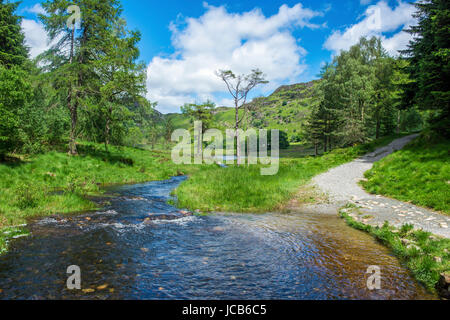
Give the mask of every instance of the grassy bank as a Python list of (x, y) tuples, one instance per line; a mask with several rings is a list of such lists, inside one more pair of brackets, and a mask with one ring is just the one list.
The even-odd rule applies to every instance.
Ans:
[(374, 165), (373, 169), (366, 173), (366, 178), (369, 180), (362, 183), (367, 191), (376, 194), (385, 195), (399, 200), (411, 202), (417, 205), (434, 209), (450, 214), (450, 159), (449, 155), (450, 145), (449, 141), (429, 133), (423, 135), (404, 149), (393, 154), (382, 160)]
[(86, 196), (100, 194), (102, 186), (114, 184), (127, 184), (166, 179), (170, 177), (182, 174), (192, 173), (199, 167), (191, 166), (177, 166), (171, 161), (169, 152), (155, 152), (123, 147), (110, 147), (110, 153), (105, 153), (103, 145), (84, 143), (79, 146), (80, 156), (72, 157), (63, 152), (56, 151), (29, 158), (22, 157), (12, 158), (6, 163), (0, 163), (0, 250), (5, 247), (6, 238), (16, 236), (22, 232), (20, 228), (6, 229), (4, 228), (24, 224), (28, 218), (47, 215), (91, 210), (95, 208), (95, 204), (85, 198)]
[(319, 157), (304, 157), (304, 150), (297, 149), (297, 152), (285, 152), (280, 161), (280, 168), (278, 174), (274, 176), (261, 176), (259, 166), (241, 167), (233, 166), (225, 169), (212, 167), (204, 168), (182, 184), (175, 192), (178, 199), (178, 206), (191, 209), (198, 209), (204, 212), (218, 211), (231, 212), (266, 212), (275, 210), (291, 199), (301, 186), (309, 182), (311, 178), (334, 167), (350, 161), (373, 150), (378, 147), (389, 143), (397, 137), (386, 137), (367, 144), (344, 149), (338, 149)]
[(436, 283), (438, 283), (440, 274), (450, 270), (450, 239), (443, 239), (432, 236), (430, 233), (418, 230), (414, 230), (413, 226), (405, 225), (400, 230), (393, 227), (386, 223), (383, 227), (374, 227), (358, 222), (348, 214), (349, 209), (341, 211), (341, 215), (347, 222), (351, 226), (359, 230), (365, 231), (373, 236), (379, 241), (390, 249), (396, 257), (410, 269), (416, 279), (424, 285), (432, 292), (435, 292)]

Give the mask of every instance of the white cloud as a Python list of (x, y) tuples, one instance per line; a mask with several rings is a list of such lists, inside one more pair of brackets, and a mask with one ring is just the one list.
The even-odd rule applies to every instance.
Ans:
[(311, 23), (311, 19), (322, 14), (305, 8), (300, 4), (290, 7), (285, 5), (281, 6), (277, 14), (267, 17), (258, 9), (239, 14), (230, 13), (223, 7), (215, 7), (205, 4), (206, 13), (198, 18), (186, 18), (181, 27), (175, 23), (171, 24), (172, 40), (176, 53), (168, 58), (160, 56), (153, 58), (148, 67), (148, 90), (150, 99), (159, 102), (159, 110), (163, 112), (177, 112), (184, 103), (198, 101), (206, 97), (214, 98), (217, 103), (230, 101), (216, 98), (226, 90), (223, 83), (215, 76), (214, 71), (221, 69), (230, 69), (237, 73), (247, 73), (254, 68), (259, 68), (265, 72), (270, 83), (264, 88), (266, 91), (274, 88), (284, 81), (294, 81), (307, 67), (300, 62), (307, 52), (299, 44), (291, 32), (296, 28), (317, 28), (321, 26)]
[(34, 20), (24, 19), (23, 18), (21, 26), (25, 36), (25, 40), (26, 44), (30, 49), (30, 57), (34, 58), (50, 48), (49, 39), (42, 23)]
[(395, 8), (390, 8), (386, 1), (381, 1), (374, 5), (369, 6), (364, 13), (364, 19), (348, 28), (344, 32), (336, 31), (326, 40), (324, 47), (329, 50), (338, 53), (342, 50), (346, 50), (358, 42), (361, 37), (365, 37), (378, 36), (382, 38), (383, 44), (386, 49), (392, 55), (397, 55), (399, 50), (405, 49), (412, 36), (402, 31), (400, 31), (390, 37), (386, 37), (385, 33), (390, 32), (394, 32), (400, 28), (406, 28), (417, 23), (413, 15), (415, 9), (413, 5), (400, 0)]
[(31, 7), (27, 7), (22, 10), (25, 12), (32, 13), (37, 15), (38, 14), (45, 14), (46, 12), (44, 8), (42, 7), (40, 3), (38, 3)]
[[(26, 45), (30, 48), (30, 57), (34, 58), (45, 51), (49, 49), (51, 45), (43, 24), (39, 21), (34, 19), (23, 19), (21, 24), (22, 30), (25, 36), (25, 41)], [(38, 3), (31, 7), (26, 7), (21, 11), (28, 13), (36, 15), (41, 14), (45, 15), (46, 12), (40, 3)]]

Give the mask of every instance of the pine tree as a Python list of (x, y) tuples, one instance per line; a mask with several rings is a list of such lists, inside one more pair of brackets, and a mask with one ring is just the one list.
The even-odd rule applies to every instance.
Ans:
[(20, 121), (19, 110), (29, 104), (32, 97), (32, 89), (26, 72), (22, 67), (27, 59), (27, 49), (24, 44), (24, 36), (21, 30), (21, 18), (14, 14), (19, 3), (11, 3), (0, 0), (0, 158), (4, 158), (5, 154), (19, 146), (20, 139), (19, 134)]
[(436, 127), (442, 128), (442, 132), (448, 136), (450, 124), (449, 116), (450, 110), (450, 29), (450, 2), (447, 0), (422, 0), (415, 4), (417, 11), (415, 15), (418, 21), (418, 25), (410, 28), (409, 32), (415, 37), (410, 43), (408, 49), (403, 52), (408, 58), (409, 62), (408, 70), (413, 81), (415, 81), (406, 86), (403, 103), (406, 106), (417, 104), (421, 110), (430, 110), (434, 111), (436, 116), (434, 120)]
[(25, 38), (21, 28), (21, 17), (17, 16), (15, 13), (19, 4), (18, 2), (12, 3), (4, 0), (0, 0), (0, 64), (9, 67), (16, 65), (21, 65), (28, 58), (28, 50), (25, 45)]
[[(105, 46), (109, 38), (105, 36), (105, 30), (112, 31), (114, 24), (121, 13), (121, 7), (118, 0), (79, 0), (74, 2), (65, 0), (47, 0), (42, 4), (48, 15), (40, 16), (51, 39), (59, 41), (43, 57), (48, 64), (47, 69), (52, 72), (54, 85), (61, 91), (70, 114), (71, 122), (69, 153), (73, 155), (77, 154), (76, 140), (77, 136), (79, 107), (91, 98), (92, 93), (91, 88), (95, 88), (97, 76), (93, 67), (94, 63), (98, 58), (99, 47)], [(66, 24), (71, 15), (67, 12), (68, 7), (73, 4), (79, 6), (82, 16), (80, 28), (76, 31)]]
[(97, 48), (97, 59), (93, 64), (97, 80), (96, 84), (99, 96), (99, 107), (105, 121), (104, 128), (104, 140), (106, 149), (110, 142), (111, 132), (114, 122), (119, 122), (125, 119), (130, 112), (126, 105), (143, 106), (138, 102), (146, 92), (145, 79), (146, 81), (146, 69), (144, 63), (138, 63), (139, 51), (136, 44), (140, 41), (140, 33), (135, 31), (131, 32), (126, 29), (126, 22), (117, 15), (110, 30), (107, 29), (103, 31), (102, 40)]

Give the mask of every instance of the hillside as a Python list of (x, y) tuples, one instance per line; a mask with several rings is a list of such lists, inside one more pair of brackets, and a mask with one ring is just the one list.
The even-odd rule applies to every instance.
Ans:
[[(287, 133), (291, 141), (295, 142), (300, 141), (302, 124), (304, 121), (314, 100), (314, 88), (317, 81), (282, 86), (276, 90), (268, 97), (259, 97), (255, 99), (247, 105), (250, 112), (250, 126), (254, 128), (265, 129), (279, 129)], [(220, 107), (215, 110), (214, 119), (216, 127), (221, 128), (229, 128), (233, 127), (234, 119), (234, 109), (227, 107)], [(181, 114), (169, 114), (165, 116), (170, 118), (175, 128), (189, 128), (192, 122), (185, 116)]]

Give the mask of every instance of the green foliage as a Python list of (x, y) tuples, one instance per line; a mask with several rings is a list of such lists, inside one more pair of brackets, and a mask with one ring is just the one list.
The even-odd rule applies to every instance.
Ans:
[(393, 154), (382, 160), (374, 165), (373, 169), (366, 173), (368, 181), (363, 182), (363, 186), (370, 192), (376, 194), (383, 194), (403, 201), (407, 201), (422, 206), (427, 207), (450, 214), (450, 201), (449, 192), (450, 170), (450, 161), (448, 151), (450, 148), (450, 142), (434, 134), (429, 136), (425, 133), (422, 137), (408, 146), (404, 149)]
[(405, 86), (404, 103), (406, 107), (410, 106), (412, 102), (417, 105), (423, 110), (435, 110), (435, 116), (431, 119), (434, 126), (444, 135), (448, 138), (450, 134), (449, 130), (450, 124), (449, 114), (450, 110), (450, 85), (448, 80), (450, 76), (450, 31), (449, 27), (450, 13), (450, 2), (446, 0), (423, 0), (415, 4), (417, 11), (415, 15), (418, 21), (418, 25), (411, 27), (409, 31), (414, 37), (407, 50), (404, 52), (408, 59), (409, 65), (407, 69), (413, 81)]
[(317, 103), (312, 105), (310, 114), (304, 127), (305, 135), (309, 142), (317, 147), (321, 144), (326, 152), (334, 146), (346, 146), (369, 141), (370, 139), (392, 134), (398, 126), (398, 120), (395, 100), (400, 93), (399, 87), (404, 77), (399, 68), (395, 69), (396, 61), (388, 56), (381, 44), (381, 39), (374, 37), (370, 39), (361, 38), (358, 44), (353, 46), (347, 51), (343, 51), (336, 57), (331, 64), (324, 67), (322, 73), (322, 79), (316, 88)]
[(345, 149), (338, 149), (321, 157), (299, 157), (292, 153), (286, 153), (287, 157), (280, 160), (280, 169), (278, 174), (274, 176), (262, 176), (260, 172), (261, 166), (240, 167), (234, 166), (225, 169), (215, 166), (204, 167), (187, 181), (183, 182), (175, 192), (178, 198), (178, 206), (188, 208), (193, 210), (198, 209), (202, 211), (251, 212), (266, 212), (277, 209), (291, 199), (301, 186), (307, 183), (312, 177), (329, 169), (347, 162), (375, 149), (377, 146), (386, 144), (392, 141), (393, 137), (389, 137), (367, 144)]
[(22, 65), (26, 60), (29, 52), (25, 46), (24, 36), (21, 27), (21, 17), (14, 14), (20, 2), (15, 2), (11, 3), (6, 0), (0, 0), (0, 65), (8, 67)]
[[(49, 51), (41, 56), (53, 87), (58, 91), (59, 104), (67, 106), (70, 116), (70, 154), (76, 154), (76, 136), (95, 141), (104, 141), (106, 149), (110, 143), (123, 144), (127, 134), (137, 135), (136, 123), (133, 123), (137, 107), (147, 108), (148, 102), (143, 102), (146, 91), (145, 86), (146, 73), (144, 64), (138, 62), (139, 54), (137, 44), (140, 40), (140, 33), (136, 31), (128, 31), (126, 23), (121, 17), (122, 9), (120, 2), (116, 0), (101, 1), (95, 0), (83, 0), (76, 2), (82, 13), (82, 19), (79, 31), (74, 31), (65, 24), (68, 18), (67, 8), (70, 2), (63, 0), (47, 0), (42, 4), (49, 14), (41, 17), (51, 39), (63, 36)], [(66, 48), (71, 48), (69, 55)]]
[(170, 160), (170, 154), (165, 152), (153, 152), (125, 147), (111, 147), (109, 152), (105, 152), (102, 145), (91, 143), (83, 143), (78, 146), (80, 156), (72, 157), (67, 154), (54, 151), (40, 155), (34, 156), (25, 161), (0, 164), (0, 222), (0, 227), (25, 223), (27, 218), (39, 215), (49, 215), (57, 213), (66, 213), (90, 210), (95, 207), (93, 203), (86, 199), (86, 196), (101, 193), (100, 187), (112, 184), (136, 183), (157, 180), (168, 179), (182, 171), (188, 173), (197, 170), (196, 166), (181, 167), (173, 164)]
[(181, 109), (183, 114), (190, 118), (192, 127), (193, 127), (194, 121), (202, 121), (202, 133), (206, 132), (207, 129), (211, 128), (212, 124), (213, 111), (216, 107), (214, 103), (208, 100), (208, 101), (202, 104), (185, 104)]
[(0, 157), (9, 151), (13, 150), (19, 146), (19, 139), (18, 132), (20, 125), (20, 109), (25, 107), (29, 104), (32, 97), (32, 88), (27, 79), (27, 74), (20, 67), (14, 66), (8, 69), (1, 65), (0, 66)]

